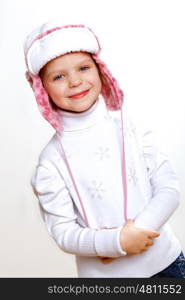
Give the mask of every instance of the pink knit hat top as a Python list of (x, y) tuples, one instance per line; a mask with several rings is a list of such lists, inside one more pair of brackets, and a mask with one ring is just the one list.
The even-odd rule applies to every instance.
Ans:
[(40, 70), (50, 61), (55, 58), (70, 52), (87, 52), (91, 54), (99, 69), (102, 82), (102, 88), (101, 93), (109, 110), (118, 110), (121, 108), (123, 101), (123, 92), (120, 88), (118, 83), (99, 56), (101, 48), (98, 39), (91, 29), (83, 25), (67, 25), (63, 26), (56, 24), (53, 22), (48, 22), (33, 31), (28, 35), (24, 44), (24, 51), (26, 64), (27, 68), (26, 77), (32, 88), (36, 98), (40, 112), (43, 116), (53, 127), (59, 133), (62, 129), (61, 115), (59, 112), (61, 109), (53, 105), (50, 101), (47, 93), (42, 84), (39, 74)]

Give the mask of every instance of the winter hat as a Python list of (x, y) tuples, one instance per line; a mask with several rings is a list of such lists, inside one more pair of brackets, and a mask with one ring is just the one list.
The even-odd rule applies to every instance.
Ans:
[(61, 115), (58, 111), (62, 110), (56, 106), (52, 105), (48, 95), (42, 84), (39, 74), (40, 70), (51, 60), (67, 53), (81, 51), (90, 53), (92, 56), (99, 69), (102, 82), (102, 88), (101, 93), (109, 110), (118, 110), (121, 108), (123, 101), (123, 92), (120, 88), (118, 83), (99, 56), (101, 48), (98, 39), (91, 29), (83, 25), (71, 25), (59, 26), (52, 22), (48, 22), (33, 31), (28, 35), (24, 44), (24, 51), (26, 64), (27, 68), (26, 77), (30, 84), (33, 90), (40, 110), (43, 116), (53, 127), (58, 132), (62, 131)]

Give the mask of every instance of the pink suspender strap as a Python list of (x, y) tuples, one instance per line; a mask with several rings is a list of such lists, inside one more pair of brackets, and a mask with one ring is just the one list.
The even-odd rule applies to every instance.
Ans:
[(59, 134), (57, 132), (57, 137), (60, 147), (60, 149), (63, 155), (65, 163), (66, 163), (66, 166), (70, 175), (71, 179), (73, 183), (74, 188), (78, 197), (82, 210), (84, 218), (84, 220), (86, 224), (87, 227), (90, 227), (86, 212), (85, 211), (85, 207), (84, 209), (83, 203), (81, 198), (76, 184), (69, 164), (63, 147)]
[(122, 158), (122, 179), (123, 185), (122, 183), (124, 197), (123, 202), (123, 216), (125, 221), (129, 220), (128, 219), (127, 212), (127, 187), (126, 172), (126, 168), (125, 151), (124, 135), (123, 122), (123, 114), (122, 109), (120, 109), (121, 113), (121, 124), (122, 140)]

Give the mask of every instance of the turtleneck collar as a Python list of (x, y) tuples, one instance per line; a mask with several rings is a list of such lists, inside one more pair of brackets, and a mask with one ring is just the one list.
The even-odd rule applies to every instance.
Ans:
[(64, 132), (69, 132), (82, 130), (92, 126), (103, 119), (107, 113), (107, 109), (103, 98), (99, 97), (95, 103), (87, 110), (84, 112), (78, 113), (68, 112), (61, 110), (60, 112), (63, 129)]

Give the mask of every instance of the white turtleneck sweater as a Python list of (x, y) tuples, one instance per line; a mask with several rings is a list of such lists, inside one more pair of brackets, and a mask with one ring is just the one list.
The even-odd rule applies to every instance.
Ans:
[[(71, 177), (62, 153), (60, 144), (55, 134), (40, 154), (38, 165), (32, 179), (32, 185), (39, 200), (44, 220), (50, 234), (63, 251), (76, 255), (78, 277), (150, 277), (164, 269), (174, 261), (180, 253), (181, 249), (179, 242), (171, 230), (167, 221), (178, 205), (179, 195), (177, 179), (171, 167), (168, 159), (153, 143), (151, 130), (142, 131), (135, 127), (123, 111), (123, 121), (125, 149), (128, 198), (127, 209), (128, 218), (135, 218), (135, 225), (146, 229), (160, 231), (160, 237), (154, 239), (154, 245), (144, 252), (136, 255), (126, 255), (120, 244), (120, 232), (125, 223), (123, 208), (123, 198), (124, 200), (121, 162), (122, 158), (122, 145), (120, 112), (108, 112), (101, 97), (88, 111), (78, 114), (61, 111), (61, 120), (64, 128), (59, 138), (62, 143), (68, 163), (72, 172), (90, 227), (85, 226), (82, 207)], [(98, 256), (116, 258), (111, 263), (103, 264)]]

